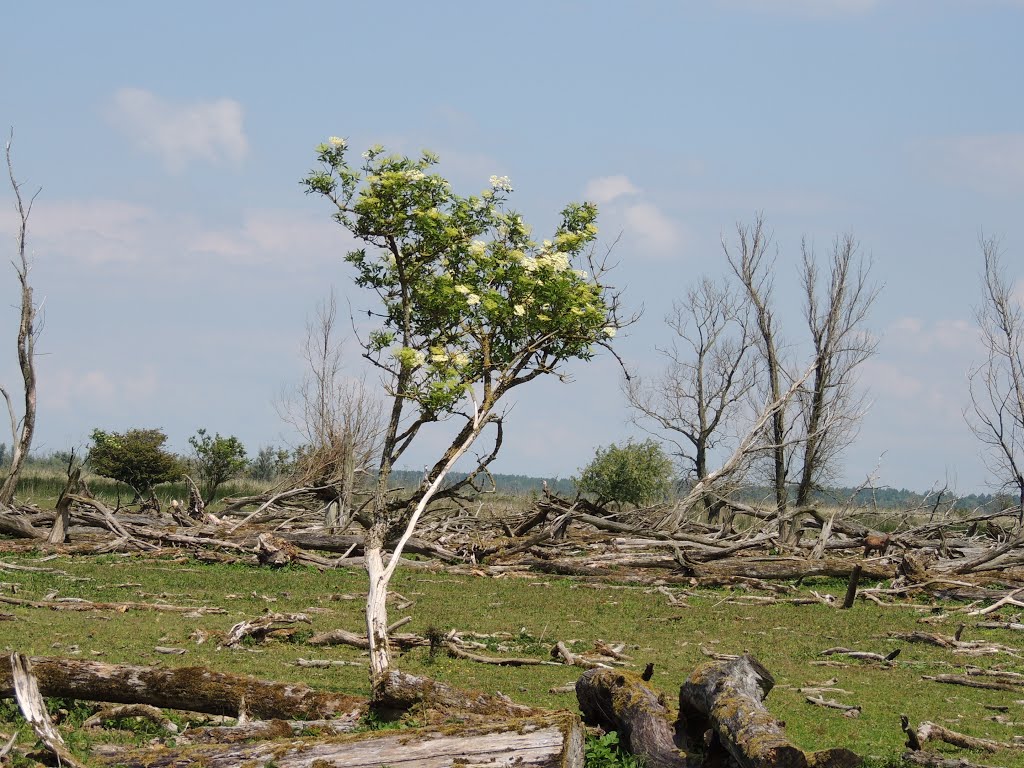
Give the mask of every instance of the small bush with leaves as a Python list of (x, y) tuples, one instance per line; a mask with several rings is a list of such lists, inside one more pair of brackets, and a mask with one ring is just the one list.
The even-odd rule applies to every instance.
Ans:
[(246, 449), (238, 438), (233, 436), (223, 437), (218, 433), (210, 437), (205, 428), (201, 428), (188, 440), (193, 452), (190, 461), (198, 476), (200, 490), (205, 504), (212, 503), (218, 487), (226, 481), (241, 473), (247, 466)]
[(594, 458), (583, 470), (576, 482), (579, 491), (593, 496), (600, 507), (614, 502), (618, 507), (628, 504), (643, 506), (663, 499), (672, 488), (673, 467), (672, 462), (658, 443), (653, 440), (647, 440), (641, 443), (628, 442), (622, 447), (612, 444), (605, 448), (598, 448)]
[(642, 759), (628, 753), (621, 748), (617, 732), (611, 731), (601, 736), (588, 735), (585, 747), (585, 762), (586, 768), (641, 768), (644, 764)]
[(96, 474), (124, 483), (134, 491), (136, 500), (143, 496), (151, 495), (154, 486), (178, 478), (182, 472), (181, 464), (176, 456), (163, 448), (168, 436), (158, 429), (136, 429), (118, 433), (95, 429), (92, 434), (92, 443), (88, 457), (88, 464)]

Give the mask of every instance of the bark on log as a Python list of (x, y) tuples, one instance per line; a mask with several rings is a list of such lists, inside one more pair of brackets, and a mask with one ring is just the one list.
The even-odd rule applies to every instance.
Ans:
[(0, 534), (6, 535), (16, 538), (24, 538), (42, 540), (46, 540), (49, 534), (34, 527), (28, 519), (23, 515), (0, 511)]
[(93, 754), (97, 764), (133, 768), (173, 768), (194, 764), (212, 768), (235, 768), (240, 765), (263, 765), (272, 763), (280, 768), (296, 768), (328, 764), (344, 768), (367, 768), (388, 765), (406, 768), (546, 768), (584, 768), (584, 730), (578, 716), (564, 712), (531, 718), (453, 728), (373, 732), (321, 739), (293, 739), (252, 744), (201, 745), (188, 747), (126, 750), (122, 747), (100, 747)]
[(379, 700), (374, 702), (374, 709), (385, 714), (404, 712), (416, 707), (423, 711), (443, 717), (447, 714), (470, 715), (484, 715), (494, 718), (519, 718), (537, 715), (538, 711), (527, 706), (516, 704), (505, 696), (468, 692), (428, 678), (416, 676), (393, 669), (389, 674)]
[(861, 759), (847, 749), (836, 749), (807, 754), (788, 741), (784, 733), (782, 724), (764, 707), (763, 700), (774, 685), (774, 678), (755, 658), (745, 655), (730, 661), (709, 663), (696, 668), (680, 689), (680, 719), (691, 738), (708, 723), (718, 741), (742, 768), (805, 768), (809, 766), (847, 768), (860, 765)]
[[(316, 719), (343, 714), (366, 707), (365, 699), (334, 693), (316, 691), (305, 684), (264, 681), (253, 677), (216, 672), (204, 667), (166, 668), (113, 664), (55, 657), (32, 657), (31, 665), (43, 696), (129, 704), (134, 703), (220, 715), (237, 716), (244, 710), (253, 719)], [(15, 693), (10, 658), (2, 658), (0, 662), (0, 698), (10, 698)]]
[(591, 669), (582, 675), (576, 685), (576, 694), (585, 722), (590, 725), (598, 725), (607, 731), (616, 731), (625, 747), (633, 754), (642, 758), (647, 768), (694, 768), (701, 763), (699, 759), (692, 759), (677, 746), (672, 717), (660, 698), (635, 675), (607, 669)]
[(175, 744), (179, 746), (199, 744), (235, 744), (243, 742), (261, 741), (313, 734), (326, 737), (352, 732), (361, 726), (359, 713), (351, 713), (344, 718), (328, 720), (298, 720), (290, 721), (278, 720), (256, 721), (233, 726), (203, 726), (189, 729), (175, 737)]

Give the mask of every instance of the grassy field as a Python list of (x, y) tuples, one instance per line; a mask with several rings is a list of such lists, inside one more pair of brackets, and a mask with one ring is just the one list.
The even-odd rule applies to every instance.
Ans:
[[(672, 606), (666, 595), (648, 587), (597, 584), (558, 578), (501, 579), (401, 569), (393, 582), (396, 601), (413, 603), (402, 610), (392, 607), (392, 621), (408, 614), (413, 621), (403, 629), (424, 633), (430, 628), (510, 633), (510, 638), (491, 643), (493, 652), (544, 658), (558, 639), (581, 651), (597, 640), (626, 643), (636, 669), (655, 662), (654, 684), (674, 702), (679, 685), (694, 667), (707, 659), (700, 648), (722, 653), (753, 653), (771, 670), (778, 684), (767, 700), (772, 712), (786, 722), (790, 738), (806, 749), (844, 746), (882, 762), (892, 762), (902, 750), (901, 712), (913, 721), (931, 720), (975, 736), (1008, 741), (1024, 721), (1024, 694), (981, 690), (923, 680), (922, 675), (962, 672), (968, 664), (1024, 672), (1021, 657), (1001, 654), (971, 659), (934, 646), (896, 642), (887, 633), (923, 630), (952, 634), (963, 618), (956, 605), (882, 608), (863, 601), (847, 612), (822, 604), (739, 604), (754, 597), (750, 592), (717, 590), (675, 591), (685, 604)], [(191, 618), (174, 613), (99, 611), (75, 612), (0, 605), (14, 619), (0, 622), (0, 648), (36, 655), (63, 655), (114, 662), (171, 665), (199, 665), (365, 695), (368, 685), (364, 656), (351, 647), (315, 648), (304, 643), (314, 631), (361, 628), (364, 587), (362, 571), (268, 570), (116, 556), (52, 559), (7, 555), (0, 562), (52, 569), (43, 573), (0, 569), (0, 594), (38, 600), (49, 596), (223, 607), (228, 613)], [(468, 688), (502, 692), (524, 703), (575, 710), (574, 695), (549, 693), (549, 688), (573, 682), (581, 670), (563, 666), (504, 668), (430, 655), (427, 649), (415, 649), (396, 659), (399, 667)], [(215, 636), (241, 620), (267, 611), (308, 612), (313, 622), (293, 638), (235, 650), (218, 650)], [(864, 707), (858, 720), (806, 703), (797, 688), (833, 679), (844, 692), (826, 696)], [(880, 652), (903, 648), (894, 665), (848, 661), (819, 655), (832, 646)], [(962, 639), (986, 639), (1017, 648), (1020, 633), (976, 629), (969, 623)], [(349, 660), (360, 665), (317, 670), (295, 666), (298, 658)], [(1022, 754), (965, 755), (988, 765), (1024, 766)], [(786, 597), (808, 594), (808, 590), (842, 596), (844, 585), (836, 582), (807, 583)], [(0, 704), (0, 732), (12, 732), (17, 719), (11, 707)], [(156, 646), (173, 646), (187, 651), (178, 657), (155, 652)], [(990, 719), (998, 713), (985, 707), (1008, 707), (1005, 724)], [(929, 627), (918, 623), (924, 616), (939, 620)], [(215, 638), (197, 644), (200, 632)]]
[[(37, 506), (41, 509), (52, 509), (66, 484), (66, 474), (58, 469), (30, 466), (20, 476), (17, 488), (17, 499), (19, 503)], [(98, 498), (109, 505), (114, 506), (118, 503), (127, 504), (132, 501), (132, 492), (128, 487), (110, 479), (87, 473), (84, 477), (91, 492)], [(271, 487), (271, 483), (242, 478), (226, 481), (217, 489), (217, 500), (229, 497), (253, 495), (264, 492)], [(188, 492), (183, 481), (158, 485), (155, 489), (156, 498), (165, 506), (173, 499), (188, 499)]]

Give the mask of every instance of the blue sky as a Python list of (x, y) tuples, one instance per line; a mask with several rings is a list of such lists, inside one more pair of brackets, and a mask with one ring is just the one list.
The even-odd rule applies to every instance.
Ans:
[[(796, 267), (803, 235), (825, 252), (836, 235), (853, 232), (883, 289), (869, 321), (880, 347), (861, 374), (872, 404), (857, 441), (844, 456), (843, 479), (923, 489), (949, 481), (964, 492), (987, 488), (985, 464), (961, 414), (968, 401), (966, 371), (981, 357), (971, 315), (979, 294), (979, 234), (999, 237), (1024, 297), (1024, 104), (1022, 98), (1024, 3), (1019, 0), (724, 0), (620, 3), (550, 2), (493, 3), (41, 2), (5, 8), (6, 43), (0, 51), (0, 126), (14, 128), (16, 172), (29, 190), (42, 186), (30, 232), (36, 294), (46, 299), (46, 327), (40, 343), (38, 450), (84, 446), (91, 428), (163, 427), (179, 451), (198, 427), (238, 436), (249, 448), (292, 440), (273, 403), (302, 376), (300, 349), (306, 317), (331, 288), (357, 311), (367, 305), (340, 259), (349, 243), (320, 200), (304, 197), (298, 182), (313, 162), (313, 147), (330, 135), (345, 136), (356, 149), (379, 142), (401, 151), (436, 150), (457, 191), (483, 190), (491, 173), (512, 177), (515, 206), (543, 233), (566, 201), (588, 197), (600, 203), (602, 232), (608, 243), (620, 233), (617, 282), (644, 316), (618, 347), (634, 369), (651, 374), (660, 366), (654, 348), (669, 341), (662, 317), (700, 275), (724, 273), (720, 237), (763, 211), (778, 247), (776, 284), (786, 336), (797, 343), (802, 331)], [(613, 360), (573, 367), (575, 383), (544, 382), (518, 397), (497, 471), (566, 476), (588, 461), (595, 447), (632, 435)], [(0, 382), (17, 390), (14, 274), (0, 280)], [(0, 227), (13, 255), (13, 196), (3, 188)], [(347, 358), (358, 375), (358, 351), (350, 345)], [(431, 440), (409, 462), (429, 459)]]

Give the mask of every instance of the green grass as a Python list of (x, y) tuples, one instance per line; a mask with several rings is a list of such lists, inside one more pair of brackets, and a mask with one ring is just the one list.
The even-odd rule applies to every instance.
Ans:
[[(43, 509), (53, 509), (60, 494), (66, 484), (66, 473), (55, 469), (28, 467), (20, 475), (17, 490), (18, 503), (35, 505)], [(98, 499), (111, 506), (131, 503), (133, 492), (126, 486), (110, 479), (87, 473), (84, 478), (90, 490)], [(270, 488), (273, 484), (244, 478), (237, 478), (226, 482), (217, 489), (216, 499), (259, 494)], [(160, 504), (166, 507), (172, 499), (187, 500), (188, 492), (184, 481), (160, 484), (154, 489)]]
[[(489, 578), (448, 573), (399, 570), (392, 589), (415, 604), (401, 611), (391, 607), (391, 621), (410, 614), (414, 620), (401, 631), (427, 632), (429, 628), (512, 633), (511, 639), (489, 642), (490, 652), (544, 658), (558, 639), (580, 652), (598, 640), (627, 643), (634, 670), (655, 662), (653, 685), (674, 702), (679, 686), (695, 666), (707, 660), (700, 647), (720, 653), (754, 653), (773, 674), (777, 684), (767, 701), (772, 712), (786, 723), (790, 738), (805, 749), (847, 747), (881, 762), (893, 760), (903, 749), (898, 715), (906, 713), (914, 724), (929, 719), (971, 735), (1006, 741), (1019, 729), (986, 719), (995, 714), (983, 705), (1009, 706), (1009, 720), (1024, 722), (1024, 694), (978, 690), (921, 680), (922, 675), (961, 672), (967, 664), (1024, 672), (1022, 660), (1005, 654), (970, 659), (936, 647), (895, 642), (885, 636), (890, 632), (924, 630), (952, 634), (962, 618), (954, 613), (931, 627), (917, 622), (934, 611), (909, 608), (882, 608), (861, 601), (849, 612), (824, 605), (738, 605), (728, 601), (749, 593), (701, 589), (686, 597), (686, 606), (671, 606), (665, 595), (646, 587), (595, 584), (560, 578)], [(301, 642), (274, 641), (232, 650), (218, 650), (215, 637), (197, 645), (197, 629), (212, 636), (266, 610), (311, 613), (313, 631), (362, 628), (364, 577), (362, 571), (319, 571), (293, 567), (275, 570), (110, 556), (45, 560), (8, 554), (1, 561), (58, 569), (62, 574), (0, 570), (0, 594), (40, 600), (50, 593), (99, 601), (131, 601), (223, 606), (228, 614), (188, 617), (178, 614), (135, 611), (71, 612), (0, 605), (15, 620), (1, 622), (0, 649), (38, 655), (63, 655), (114, 662), (170, 665), (199, 665), (271, 679), (300, 681), (323, 688), (364, 695), (369, 688), (365, 666), (322, 669), (296, 667), (299, 657), (366, 662), (361, 652), (347, 647), (317, 648)], [(422, 647), (396, 657), (397, 666), (466, 688), (502, 692), (525, 704), (575, 709), (574, 694), (550, 694), (547, 689), (577, 680), (581, 670), (564, 666), (498, 667), (448, 658)], [(825, 695), (864, 708), (859, 720), (806, 703), (796, 688), (832, 678), (849, 693)], [(822, 650), (834, 646), (881, 652), (903, 647), (894, 666), (843, 660), (842, 666), (822, 666)], [(969, 624), (962, 639), (985, 639), (1020, 648), (1021, 633), (975, 629)], [(1024, 754), (983, 755), (964, 754), (975, 762), (1024, 767)], [(846, 584), (818, 580), (800, 588), (842, 597)], [(0, 732), (10, 732), (10, 708), (0, 708)], [(155, 646), (186, 648), (181, 657), (158, 654)], [(957, 608), (949, 604), (933, 606), (936, 613)]]

